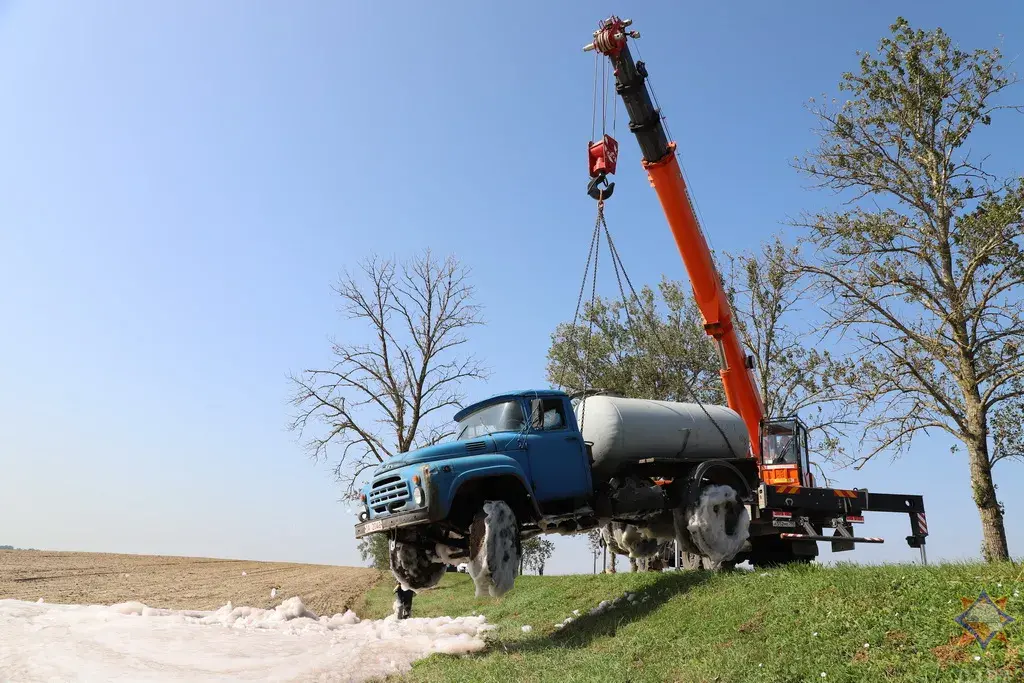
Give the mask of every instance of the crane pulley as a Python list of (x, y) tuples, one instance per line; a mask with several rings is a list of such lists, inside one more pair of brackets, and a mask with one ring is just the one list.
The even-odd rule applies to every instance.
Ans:
[[(601, 62), (600, 69), (596, 58), (595, 63), (594, 94), (594, 119), (592, 125), (591, 140), (588, 145), (589, 181), (587, 188), (588, 195), (599, 202), (611, 197), (616, 185), (607, 178), (615, 173), (618, 156), (618, 141), (606, 132), (607, 114), (607, 62)], [(640, 34), (636, 31), (624, 31), (632, 20), (621, 20), (613, 17), (610, 23), (602, 21), (600, 30), (595, 33), (595, 42), (583, 50), (598, 50), (597, 58), (601, 54), (617, 54), (625, 44), (625, 36), (639, 38)], [(596, 115), (600, 98), (602, 122), (600, 139), (596, 139)], [(614, 133), (618, 100), (613, 99), (613, 109), (612, 132)]]

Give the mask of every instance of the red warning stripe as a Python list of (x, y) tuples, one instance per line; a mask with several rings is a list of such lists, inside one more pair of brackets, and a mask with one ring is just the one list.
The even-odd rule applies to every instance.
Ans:
[(776, 485), (775, 488), (776, 492), (782, 494), (793, 494), (798, 493), (801, 487), (796, 485)]
[(857, 498), (857, 491), (836, 489), (835, 488), (834, 492), (837, 497), (852, 498)]
[(925, 513), (917, 513), (919, 532), (922, 535), (928, 535), (928, 531), (926, 517)]

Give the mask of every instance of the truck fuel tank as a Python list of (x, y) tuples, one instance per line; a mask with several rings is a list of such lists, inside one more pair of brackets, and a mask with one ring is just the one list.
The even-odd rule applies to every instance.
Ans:
[(651, 458), (658, 460), (698, 460), (716, 458), (745, 457), (749, 455), (749, 438), (745, 424), (739, 414), (728, 407), (652, 400), (603, 395), (594, 395), (574, 402), (577, 423), (582, 424), (583, 439), (593, 443), (594, 472), (599, 475), (611, 476), (626, 466)]

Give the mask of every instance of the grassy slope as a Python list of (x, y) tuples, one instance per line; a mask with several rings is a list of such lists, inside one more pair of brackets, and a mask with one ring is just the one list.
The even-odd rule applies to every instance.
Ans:
[[(759, 681), (772, 683), (818, 681), (1024, 681), (1024, 584), (1020, 566), (1004, 565), (949, 564), (927, 567), (909, 565), (820, 567), (810, 566), (746, 573), (655, 573), (517, 578), (516, 588), (501, 599), (476, 599), (468, 576), (449, 574), (439, 587), (415, 598), (414, 616), (463, 615), (479, 611), (498, 627), (486, 652), (466, 658), (436, 655), (413, 666), (411, 680), (448, 681)], [(1008, 628), (1009, 646), (995, 641), (984, 653), (977, 645), (955, 646), (962, 632), (952, 619), (962, 610), (960, 596), (976, 597), (984, 587), (993, 597), (1010, 596), (1007, 611), (1019, 621)], [(385, 582), (368, 594), (362, 615), (380, 617), (390, 612), (392, 586)], [(595, 617), (586, 613), (600, 601), (620, 596), (626, 590), (651, 599)], [(578, 608), (582, 616), (558, 632), (554, 627)], [(529, 634), (521, 631), (526, 623), (534, 628)]]

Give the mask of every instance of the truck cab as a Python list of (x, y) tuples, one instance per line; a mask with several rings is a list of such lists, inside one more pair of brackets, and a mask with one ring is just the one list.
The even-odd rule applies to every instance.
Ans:
[(567, 393), (551, 390), (529, 390), (500, 393), (461, 409), (456, 415), (452, 439), (395, 456), (381, 464), (361, 492), (362, 510), (356, 536), (409, 526), (443, 522), (457, 529), (467, 527), (483, 500), (499, 498), (508, 502), (521, 522), (572, 511), (586, 504), (593, 493), (588, 453)]

